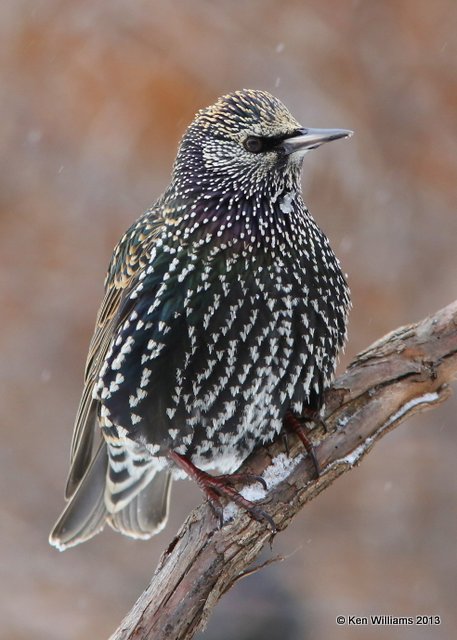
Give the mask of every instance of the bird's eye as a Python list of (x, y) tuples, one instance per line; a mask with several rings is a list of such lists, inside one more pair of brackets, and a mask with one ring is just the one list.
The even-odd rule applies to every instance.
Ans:
[(260, 153), (264, 148), (263, 139), (255, 136), (248, 136), (244, 142), (244, 146), (246, 150), (252, 153)]

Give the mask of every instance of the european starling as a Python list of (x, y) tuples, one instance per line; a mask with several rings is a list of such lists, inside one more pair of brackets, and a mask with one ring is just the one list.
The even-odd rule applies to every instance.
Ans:
[[(156, 203), (131, 226), (115, 248), (105, 282), (105, 293), (98, 315), (85, 370), (85, 381), (71, 445), (71, 463), (66, 492), (68, 503), (49, 539), (60, 550), (84, 541), (102, 530), (106, 522), (121, 533), (137, 538), (149, 538), (165, 526), (171, 478), (193, 476), (217, 506), (221, 494), (246, 507), (256, 519), (267, 518), (230, 485), (230, 475), (260, 443), (271, 441), (282, 429), (285, 416), (319, 415), (324, 392), (332, 380), (338, 354), (346, 341), (349, 291), (339, 264), (326, 237), (310, 215), (302, 199), (300, 182), (303, 154), (327, 142), (352, 135), (348, 130), (302, 128), (280, 101), (265, 91), (243, 90), (221, 97), (214, 105), (199, 111), (181, 140), (169, 187)], [(206, 470), (218, 470), (223, 476), (211, 476)]]

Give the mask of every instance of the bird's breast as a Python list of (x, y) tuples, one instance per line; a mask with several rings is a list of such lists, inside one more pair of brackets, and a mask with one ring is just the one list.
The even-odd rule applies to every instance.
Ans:
[(333, 372), (337, 337), (329, 322), (329, 305), (324, 291), (317, 295), (314, 270), (300, 264), (285, 252), (260, 256), (242, 252), (207, 255), (205, 261), (185, 254), (171, 255), (161, 263), (168, 266), (161, 274), (155, 264), (133, 290), (129, 314), (114, 340), (102, 373), (98, 391), (107, 424), (112, 424), (133, 439), (148, 443), (157, 452), (171, 448), (191, 456), (201, 466), (214, 466), (214, 459), (226, 460), (218, 466), (225, 469), (231, 458), (238, 460), (249, 453), (257, 442), (271, 439), (281, 427), (283, 417), (290, 405), (298, 412), (313, 391), (320, 393)]

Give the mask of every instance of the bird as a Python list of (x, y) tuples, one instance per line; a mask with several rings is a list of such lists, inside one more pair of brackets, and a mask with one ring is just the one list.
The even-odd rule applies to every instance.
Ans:
[[(233, 484), (244, 478), (234, 472), (256, 447), (274, 440), (288, 422), (295, 427), (302, 416), (319, 416), (341, 352), (347, 340), (347, 324), (351, 301), (347, 280), (325, 234), (315, 222), (302, 198), (301, 180), (304, 154), (327, 142), (352, 136), (352, 130), (304, 128), (280, 100), (264, 90), (244, 89), (220, 97), (213, 105), (199, 110), (180, 141), (169, 185), (158, 199), (122, 236), (112, 255), (86, 363), (83, 390), (73, 432), (65, 508), (49, 537), (50, 543), (62, 551), (92, 537), (107, 525), (125, 535), (146, 540), (166, 526), (171, 480), (189, 476), (198, 482), (217, 512), (226, 498), (247, 509), (255, 519), (273, 522), (266, 513), (240, 495)], [(255, 476), (245, 480), (264, 482)]]

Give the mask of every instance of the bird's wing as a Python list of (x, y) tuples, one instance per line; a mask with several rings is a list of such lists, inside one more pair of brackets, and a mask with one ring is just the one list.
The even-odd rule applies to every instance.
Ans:
[(114, 251), (105, 281), (105, 293), (97, 317), (95, 329), (90, 345), (85, 370), (84, 387), (77, 414), (71, 444), (70, 469), (68, 476), (65, 495), (67, 499), (73, 495), (92, 460), (94, 448), (94, 438), (99, 431), (97, 416), (98, 400), (93, 398), (93, 390), (110, 345), (115, 328), (122, 319), (119, 315), (125, 295), (130, 289), (140, 271), (147, 264), (151, 250), (160, 232), (163, 220), (157, 216), (153, 210), (149, 210), (124, 234)]

